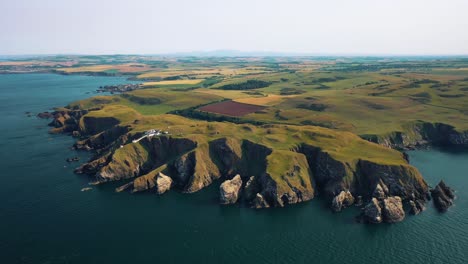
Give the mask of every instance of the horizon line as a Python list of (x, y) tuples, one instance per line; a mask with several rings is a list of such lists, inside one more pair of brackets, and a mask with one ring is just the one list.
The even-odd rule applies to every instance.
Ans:
[[(468, 53), (453, 54), (447, 53), (422, 54), (414, 53), (317, 53), (299, 52), (277, 51), (249, 51), (227, 50), (212, 50), (210, 51), (186, 51), (176, 52), (154, 53), (73, 53), (40, 53), (4, 54), (0, 54), (0, 58), (13, 57), (23, 57), (46, 56), (148, 56), (171, 57), (468, 57)], [(227, 54), (215, 54), (217, 53), (229, 53)]]

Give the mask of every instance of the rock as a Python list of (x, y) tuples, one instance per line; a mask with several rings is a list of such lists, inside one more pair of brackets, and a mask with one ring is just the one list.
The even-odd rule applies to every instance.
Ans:
[(243, 199), (246, 201), (250, 201), (254, 199), (255, 199), (256, 195), (260, 190), (260, 187), (256, 180), (255, 176), (251, 176), (247, 182), (244, 188), (243, 193)]
[(242, 181), (240, 176), (238, 173), (233, 179), (224, 181), (221, 185), (220, 188), (220, 200), (221, 204), (233, 204), (237, 202), (241, 186), (242, 186)]
[(252, 202), (252, 206), (250, 207), (258, 209), (263, 208), (268, 208), (269, 206), (269, 205), (265, 200), (263, 196), (259, 193), (257, 193), (255, 198), (254, 198)]
[(75, 162), (79, 161), (79, 157), (75, 156), (77, 157), (67, 158), (66, 161), (69, 162)]
[(417, 200), (415, 201), (411, 200), (409, 201), (410, 209), (410, 214), (417, 215), (426, 209), (423, 201)]
[(38, 118), (45, 119), (53, 118), (55, 116), (52, 113), (48, 112), (41, 112), (43, 113), (38, 113), (37, 116)]
[(381, 208), (379, 204), (379, 202), (376, 198), (372, 198), (371, 202), (366, 205), (363, 209), (362, 217), (365, 222), (370, 223), (381, 223), (382, 221), (382, 215)]
[(363, 205), (363, 200), (362, 196), (357, 196), (355, 200), (355, 206), (359, 207)]
[(389, 197), (383, 200), (383, 204), (382, 209), (383, 213), (384, 221), (390, 223), (394, 223), (402, 221), (405, 217), (405, 212), (404, 212), (401, 198), (397, 196), (392, 196), (394, 197)]
[(332, 203), (332, 210), (336, 212), (338, 212), (345, 208), (349, 207), (350, 206), (354, 203), (355, 200), (351, 193), (348, 191), (341, 191), (338, 195), (333, 198)]
[(158, 194), (162, 194), (169, 190), (171, 190), (170, 189), (172, 185), (172, 178), (160, 172), (159, 172), (156, 179), (156, 191)]
[(84, 187), (86, 188), (82, 188), (81, 191), (82, 192), (89, 191), (93, 189), (90, 187)]
[(438, 185), (433, 189), (431, 191), (431, 196), (432, 196), (435, 207), (441, 212), (446, 212), (449, 207), (453, 205), (453, 199), (455, 198), (454, 191), (449, 187), (442, 181), (440, 181)]
[(385, 198), (387, 193), (388, 193), (388, 189), (386, 185), (381, 181), (378, 183), (374, 191), (372, 196), (378, 199), (383, 199)]
[(75, 137), (80, 137), (81, 135), (79, 131), (76, 130), (72, 132), (72, 136)]

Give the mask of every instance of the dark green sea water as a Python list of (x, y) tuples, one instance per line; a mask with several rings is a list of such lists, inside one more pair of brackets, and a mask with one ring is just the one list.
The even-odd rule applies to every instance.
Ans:
[[(114, 185), (103, 185), (86, 192), (79, 191), (90, 181), (86, 177), (73, 174), (73, 167), (65, 162), (65, 158), (77, 155), (70, 147), (74, 139), (61, 135), (48, 135), (46, 121), (26, 116), (23, 112), (30, 111), (35, 113), (79, 99), (91, 96), (90, 92), (102, 85), (124, 82), (121, 78), (32, 74), (28, 75), (0, 75), (0, 263), (253, 263), (468, 263), (468, 153), (431, 150), (410, 152), (410, 158), (432, 186), (442, 178), (457, 191), (456, 205), (445, 214), (439, 214), (429, 204), (429, 209), (417, 217), (409, 217), (401, 224), (372, 226), (357, 224), (353, 220), (358, 211), (353, 208), (339, 214), (332, 214), (318, 198), (307, 203), (280, 209), (257, 210), (235, 207), (222, 207), (217, 204), (217, 187), (213, 186), (196, 194), (182, 194), (171, 192), (159, 197), (153, 194), (140, 194), (114, 193)], [(89, 157), (87, 153), (79, 152), (82, 161)]]

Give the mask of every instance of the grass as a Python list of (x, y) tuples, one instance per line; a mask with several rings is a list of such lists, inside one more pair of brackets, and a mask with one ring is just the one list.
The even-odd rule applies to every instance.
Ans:
[(188, 80), (171, 80), (163, 81), (151, 82), (147, 82), (143, 83), (143, 86), (150, 86), (169, 85), (185, 85), (190, 84), (188, 85), (193, 85), (201, 83), (204, 79), (190, 79)]
[[(132, 73), (136, 79), (147, 80), (145, 88), (159, 87), (131, 92), (125, 97), (117, 95), (112, 97), (100, 96), (74, 103), (83, 107), (110, 105), (123, 105), (147, 116), (164, 114), (170, 111), (184, 109), (227, 99), (242, 103), (265, 106), (264, 110), (241, 117), (241, 120), (251, 120), (266, 123), (279, 123), (289, 125), (317, 125), (357, 134), (372, 134), (383, 135), (397, 131), (404, 131), (408, 125), (419, 120), (433, 123), (437, 122), (449, 124), (461, 131), (468, 130), (468, 61), (463, 58), (380, 58), (290, 58), (286, 57), (270, 58), (171, 58), (123, 56), (71, 56), (53, 57), (28, 61), (2, 62), (0, 70), (11, 65), (29, 70), (48, 71), (50, 66), (54, 70), (69, 73), (91, 72), (102, 73)], [(216, 89), (224, 85), (247, 82), (249, 80), (259, 80), (270, 82), (271, 86), (247, 91)], [(284, 95), (296, 90), (298, 94)], [(68, 66), (53, 66), (61, 63)]]

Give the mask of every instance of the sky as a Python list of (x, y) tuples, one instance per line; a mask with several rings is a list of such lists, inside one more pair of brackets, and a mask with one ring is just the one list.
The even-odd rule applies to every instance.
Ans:
[(36, 54), (158, 54), (199, 51), (228, 50), (267, 52), (302, 53), (320, 55), (468, 55), (468, 0), (271, 0), (128, 0), (0, 0), (0, 55)]

